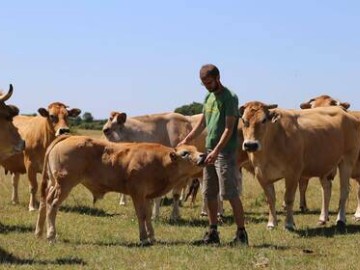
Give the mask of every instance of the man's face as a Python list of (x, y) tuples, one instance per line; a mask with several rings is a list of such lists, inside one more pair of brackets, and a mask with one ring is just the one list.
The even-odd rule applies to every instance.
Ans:
[(220, 85), (218, 79), (214, 77), (208, 76), (210, 77), (207, 77), (201, 78), (202, 84), (209, 92), (214, 92), (218, 90)]

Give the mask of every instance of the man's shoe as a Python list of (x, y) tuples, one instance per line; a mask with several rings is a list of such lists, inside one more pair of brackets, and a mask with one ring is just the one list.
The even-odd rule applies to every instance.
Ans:
[(247, 233), (245, 229), (240, 229), (239, 231), (238, 229), (234, 238), (230, 243), (230, 245), (234, 246), (239, 245), (246, 246), (250, 245), (248, 243), (248, 237)]
[(194, 245), (218, 245), (220, 244), (220, 240), (218, 231), (214, 229), (210, 229), (210, 230), (206, 232), (203, 238), (204, 239), (198, 240), (193, 242)]

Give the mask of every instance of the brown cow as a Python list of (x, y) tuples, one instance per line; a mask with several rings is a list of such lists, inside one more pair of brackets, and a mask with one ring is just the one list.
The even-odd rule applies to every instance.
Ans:
[(185, 145), (176, 149), (155, 143), (115, 143), (83, 136), (68, 136), (64, 135), (55, 140), (49, 147), (46, 154), (41, 189), (41, 203), (36, 228), (36, 235), (41, 237), (46, 217), (48, 223), (47, 236), (48, 240), (53, 241), (56, 235), (55, 220), (60, 205), (69, 194), (73, 187), (81, 183), (90, 190), (95, 198), (102, 198), (104, 194), (111, 191), (120, 192), (131, 196), (138, 219), (140, 240), (144, 246), (155, 241), (155, 236), (151, 221), (150, 199), (164, 195), (186, 178), (200, 170), (199, 166), (203, 164), (205, 158), (205, 154), (198, 152), (194, 146)]
[[(336, 222), (340, 226), (345, 224), (345, 205), (348, 195), (349, 178), (353, 167), (359, 155), (360, 145), (360, 123), (356, 118), (336, 107), (318, 108), (311, 110), (302, 110), (298, 111), (292, 110), (275, 109), (278, 105), (269, 105), (259, 102), (250, 102), (240, 107), (240, 113), (242, 117), (244, 141), (242, 148), (248, 152), (249, 158), (254, 168), (255, 174), (265, 192), (269, 207), (269, 213), (268, 228), (272, 228), (277, 225), (275, 206), (275, 192), (273, 182), (285, 177), (285, 199), (287, 214), (284, 228), (294, 229), (293, 212), (293, 203), (298, 182), (301, 177), (320, 177), (322, 182), (330, 182), (325, 179), (335, 167), (339, 166), (341, 192), (340, 196), (339, 211)], [(324, 218), (324, 204), (320, 218), (320, 220)]]
[(12, 95), (13, 91), (13, 87), (10, 83), (9, 92), (5, 94), (0, 93), (0, 125), (1, 129), (0, 136), (0, 162), (14, 155), (22, 152), (25, 146), (24, 142), (21, 138), (16, 127), (14, 126), (13, 121), (14, 116), (18, 115), (19, 110), (16, 106), (10, 105), (6, 105), (5, 103)]
[(29, 179), (30, 191), (29, 211), (33, 211), (37, 209), (38, 203), (36, 199), (36, 194), (38, 187), (36, 176), (36, 174), (42, 172), (43, 162), (46, 149), (55, 138), (57, 136), (69, 132), (68, 121), (68, 117), (77, 117), (81, 112), (81, 110), (77, 109), (68, 110), (66, 105), (59, 102), (49, 104), (48, 109), (42, 108), (38, 108), (39, 116), (16, 116), (13, 121), (15, 126), (17, 127), (21, 136), (25, 141), (25, 150), (20, 154), (13, 156), (8, 159), (1, 162), (6, 171), (10, 171), (13, 175), (12, 176), (13, 191), (12, 192), (12, 202), (17, 205), (18, 201), (18, 189), (19, 175), (26, 173)]
[[(348, 102), (342, 102), (331, 97), (327, 95), (322, 95), (311, 99), (307, 102), (302, 103), (300, 106), (301, 109), (307, 109), (319, 107), (338, 106), (346, 110), (351, 106)], [(360, 158), (359, 158), (352, 172), (351, 177), (356, 181), (358, 185), (357, 198), (358, 203), (356, 211), (354, 217), (356, 221), (360, 221)], [(300, 206), (307, 209), (306, 198), (305, 194), (308, 186), (309, 179), (303, 179), (299, 182), (300, 198)], [(355, 117), (360, 120), (360, 111), (349, 111), (349, 113)], [(329, 175), (329, 181), (334, 179), (336, 173), (336, 169)], [(331, 181), (330, 183), (330, 189), (331, 187)]]
[[(160, 143), (166, 146), (175, 147), (187, 134), (191, 129), (191, 124), (188, 117), (182, 115), (177, 113), (164, 113), (133, 117), (127, 117), (126, 113), (118, 112), (111, 112), (109, 119), (103, 128), (103, 133), (109, 141), (118, 142), (149, 142)], [(173, 206), (173, 210), (171, 215), (171, 219), (177, 220), (180, 216), (179, 205), (180, 192), (182, 187), (175, 187), (173, 194), (174, 199)], [(155, 218), (159, 216), (160, 198), (157, 198), (154, 205), (153, 216)], [(198, 147), (199, 151), (203, 151), (201, 147)]]

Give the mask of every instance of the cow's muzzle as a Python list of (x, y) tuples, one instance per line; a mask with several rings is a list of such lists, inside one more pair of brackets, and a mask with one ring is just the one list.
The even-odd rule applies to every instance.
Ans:
[(70, 129), (68, 128), (61, 128), (59, 129), (58, 130), (56, 136), (62, 135), (65, 134), (69, 134), (70, 133)]
[(199, 166), (205, 166), (205, 162), (207, 155), (208, 154), (203, 153), (205, 154), (201, 154), (198, 159), (197, 164)]
[(242, 147), (243, 150), (249, 152), (254, 152), (259, 151), (261, 147), (260, 148), (260, 143), (256, 141), (244, 141)]

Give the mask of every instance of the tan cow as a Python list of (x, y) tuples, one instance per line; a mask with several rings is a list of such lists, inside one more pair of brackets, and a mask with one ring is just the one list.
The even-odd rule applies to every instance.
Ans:
[[(188, 133), (191, 129), (191, 124), (188, 117), (182, 115), (177, 113), (164, 113), (133, 117), (127, 117), (126, 113), (118, 112), (111, 112), (109, 119), (103, 128), (103, 133), (109, 141), (116, 142), (149, 142), (160, 143), (166, 146), (175, 147)], [(171, 219), (177, 220), (180, 216), (179, 205), (179, 201), (181, 189), (183, 187), (175, 187), (173, 194), (173, 210), (171, 215)], [(160, 197), (155, 202), (153, 217), (155, 218), (159, 216)], [(199, 151), (203, 150), (200, 146)]]
[(81, 110), (77, 109), (68, 110), (66, 105), (59, 102), (49, 104), (48, 109), (42, 108), (38, 108), (39, 116), (16, 116), (13, 121), (15, 126), (17, 127), (21, 136), (25, 141), (26, 146), (23, 152), (1, 162), (1, 165), (8, 171), (12, 173), (12, 182), (13, 186), (12, 197), (12, 202), (17, 205), (18, 201), (18, 185), (20, 173), (21, 174), (27, 173), (30, 187), (30, 192), (29, 211), (33, 211), (37, 209), (38, 201), (37, 203), (36, 195), (38, 187), (36, 176), (36, 174), (42, 172), (43, 162), (46, 149), (55, 138), (57, 136), (69, 132), (68, 121), (68, 117), (77, 117), (81, 112)]
[[(285, 223), (285, 228), (294, 230), (293, 209), (293, 203), (298, 182), (301, 177), (320, 177), (323, 183), (328, 182), (326, 178), (338, 165), (340, 176), (340, 195), (339, 212), (337, 218), (337, 226), (345, 225), (345, 204), (348, 197), (349, 178), (353, 167), (359, 155), (360, 145), (360, 122), (354, 117), (337, 107), (318, 108), (311, 110), (302, 110), (298, 111), (292, 110), (275, 109), (278, 105), (269, 105), (259, 102), (249, 102), (239, 108), (242, 117), (244, 141), (243, 149), (247, 151), (250, 160), (254, 168), (255, 174), (265, 192), (269, 207), (269, 213), (268, 228), (272, 228), (277, 225), (275, 206), (275, 192), (273, 182), (285, 177), (285, 200), (287, 213)], [(321, 211), (320, 220), (324, 218), (324, 204)]]
[(25, 146), (24, 142), (21, 138), (16, 127), (14, 126), (13, 121), (14, 116), (18, 115), (19, 110), (16, 106), (10, 105), (6, 105), (5, 103), (12, 95), (13, 91), (13, 87), (10, 83), (9, 92), (5, 94), (0, 93), (0, 130), (1, 128), (0, 137), (0, 162), (14, 155), (22, 152)]
[[(155, 241), (155, 236), (151, 221), (150, 199), (164, 195), (186, 178), (201, 170), (199, 166), (203, 164), (205, 158), (205, 154), (198, 152), (194, 146), (185, 145), (176, 149), (155, 143), (115, 143), (83, 136), (65, 136), (58, 137), (49, 147), (45, 159), (42, 184), (40, 209), (36, 227), (36, 235), (41, 237), (46, 216), (48, 224), (47, 231), (47, 238), (52, 242), (56, 235), (55, 221), (57, 212), (61, 204), (69, 194), (73, 187), (81, 183), (90, 190), (95, 198), (102, 198), (105, 193), (112, 191), (130, 195), (134, 205), (139, 225), (139, 232), (141, 244), (146, 245)], [(47, 189), (48, 182), (50, 185)]]
[[(311, 99), (307, 102), (302, 103), (300, 106), (301, 109), (307, 109), (319, 107), (338, 106), (346, 110), (351, 106), (348, 102), (342, 102), (331, 97), (327, 95), (322, 95)], [(354, 217), (356, 221), (360, 221), (360, 158), (359, 158), (352, 172), (351, 177), (356, 181), (358, 185), (357, 198), (358, 203), (356, 211)], [(305, 194), (307, 189), (309, 179), (307, 178), (301, 180), (299, 183), (300, 197), (300, 206), (307, 209), (306, 198)], [(360, 111), (349, 111), (349, 113), (355, 117), (360, 120)], [(329, 181), (334, 179), (336, 172), (335, 168), (333, 173), (329, 175)], [(330, 183), (330, 189), (331, 187), (331, 181)], [(331, 189), (330, 192), (331, 194)]]

